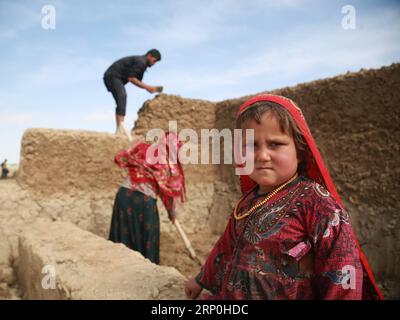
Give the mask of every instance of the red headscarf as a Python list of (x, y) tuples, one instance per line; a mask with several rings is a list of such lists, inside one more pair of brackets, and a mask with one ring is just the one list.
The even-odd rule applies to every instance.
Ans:
[[(240, 108), (237, 114), (237, 118), (253, 105), (255, 103), (263, 101), (276, 103), (288, 111), (296, 123), (303, 136), (310, 150), (305, 154), (307, 166), (306, 172), (309, 178), (310, 178), (322, 185), (327, 189), (339, 204), (343, 207), (342, 202), (326, 167), (318, 150), (305, 119), (300, 109), (294, 102), (287, 98), (280, 96), (268, 94), (263, 94), (254, 97), (245, 102)], [(375, 296), (382, 300), (383, 296), (376, 284), (371, 269), (365, 256), (360, 249), (357, 239), (354, 239), (357, 245), (364, 271), (364, 287), (373, 289), (372, 297)], [(255, 182), (247, 175), (240, 175), (242, 193), (245, 194), (255, 186)], [(368, 291), (363, 289), (363, 295), (369, 295)]]
[[(170, 200), (177, 199), (183, 202), (185, 194), (185, 188), (184, 175), (181, 163), (179, 161), (178, 152), (182, 145), (176, 134), (167, 132), (164, 136), (155, 146), (147, 143), (140, 143), (127, 150), (122, 150), (117, 153), (114, 160), (119, 167), (128, 169), (132, 185), (139, 183), (149, 183), (163, 202), (167, 210), (171, 210), (173, 202)], [(155, 163), (148, 157), (153, 157), (160, 160)]]

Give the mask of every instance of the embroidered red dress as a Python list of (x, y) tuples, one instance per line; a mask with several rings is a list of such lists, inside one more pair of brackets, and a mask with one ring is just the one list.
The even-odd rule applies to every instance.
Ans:
[[(307, 162), (308, 166), (300, 176), (276, 194), (265, 204), (243, 219), (237, 220), (231, 215), (226, 229), (214, 247), (196, 279), (199, 284), (210, 291), (211, 295), (206, 294), (202, 298), (217, 299), (382, 299), (382, 295), (376, 285), (366, 258), (361, 251), (350, 223), (349, 216), (343, 205), (320, 155), (300, 109), (288, 98), (267, 94), (254, 97), (241, 106), (239, 115), (253, 104), (260, 101), (270, 101), (279, 104), (289, 111), (302, 133), (308, 145)], [(239, 217), (267, 196), (258, 194), (258, 186), (247, 176), (241, 176), (243, 196), (238, 208)]]
[[(362, 268), (352, 229), (347, 212), (340, 207), (327, 190), (320, 185), (303, 177), (299, 177), (276, 196), (273, 201), (269, 202), (258, 209), (247, 219), (237, 220), (231, 217), (224, 233), (213, 249), (205, 265), (197, 278), (198, 282), (215, 294), (212, 298), (221, 299), (362, 299)], [(264, 199), (265, 195), (257, 196), (257, 186), (243, 199), (238, 210), (239, 215), (247, 211), (256, 203)], [(351, 284), (355, 289), (344, 289)], [(356, 276), (351, 283), (350, 275)]]

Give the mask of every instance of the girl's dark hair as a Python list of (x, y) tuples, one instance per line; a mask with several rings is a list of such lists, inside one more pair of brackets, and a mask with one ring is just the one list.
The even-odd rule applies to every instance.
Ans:
[(300, 160), (298, 168), (299, 173), (304, 173), (306, 169), (307, 165), (305, 156), (308, 151), (308, 147), (303, 135), (297, 125), (293, 118), (290, 114), (285, 108), (278, 104), (273, 102), (265, 101), (261, 101), (253, 104), (245, 111), (239, 116), (236, 122), (236, 127), (241, 128), (244, 123), (248, 120), (255, 120), (257, 124), (261, 124), (261, 118), (264, 113), (269, 112), (278, 119), (281, 131), (291, 136), (294, 140), (296, 150), (298, 159)]

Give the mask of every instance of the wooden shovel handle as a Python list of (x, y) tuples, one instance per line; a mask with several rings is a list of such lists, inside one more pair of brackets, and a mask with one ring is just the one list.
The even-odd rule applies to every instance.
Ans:
[(189, 252), (192, 259), (196, 259), (196, 254), (190, 242), (180, 224), (178, 220), (176, 218), (174, 224), (184, 243), (186, 247)]

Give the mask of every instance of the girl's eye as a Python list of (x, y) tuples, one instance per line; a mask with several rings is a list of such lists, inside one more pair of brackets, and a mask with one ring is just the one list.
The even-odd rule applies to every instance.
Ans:
[(277, 148), (282, 146), (286, 144), (285, 143), (279, 142), (272, 142), (268, 145), (272, 148)]

